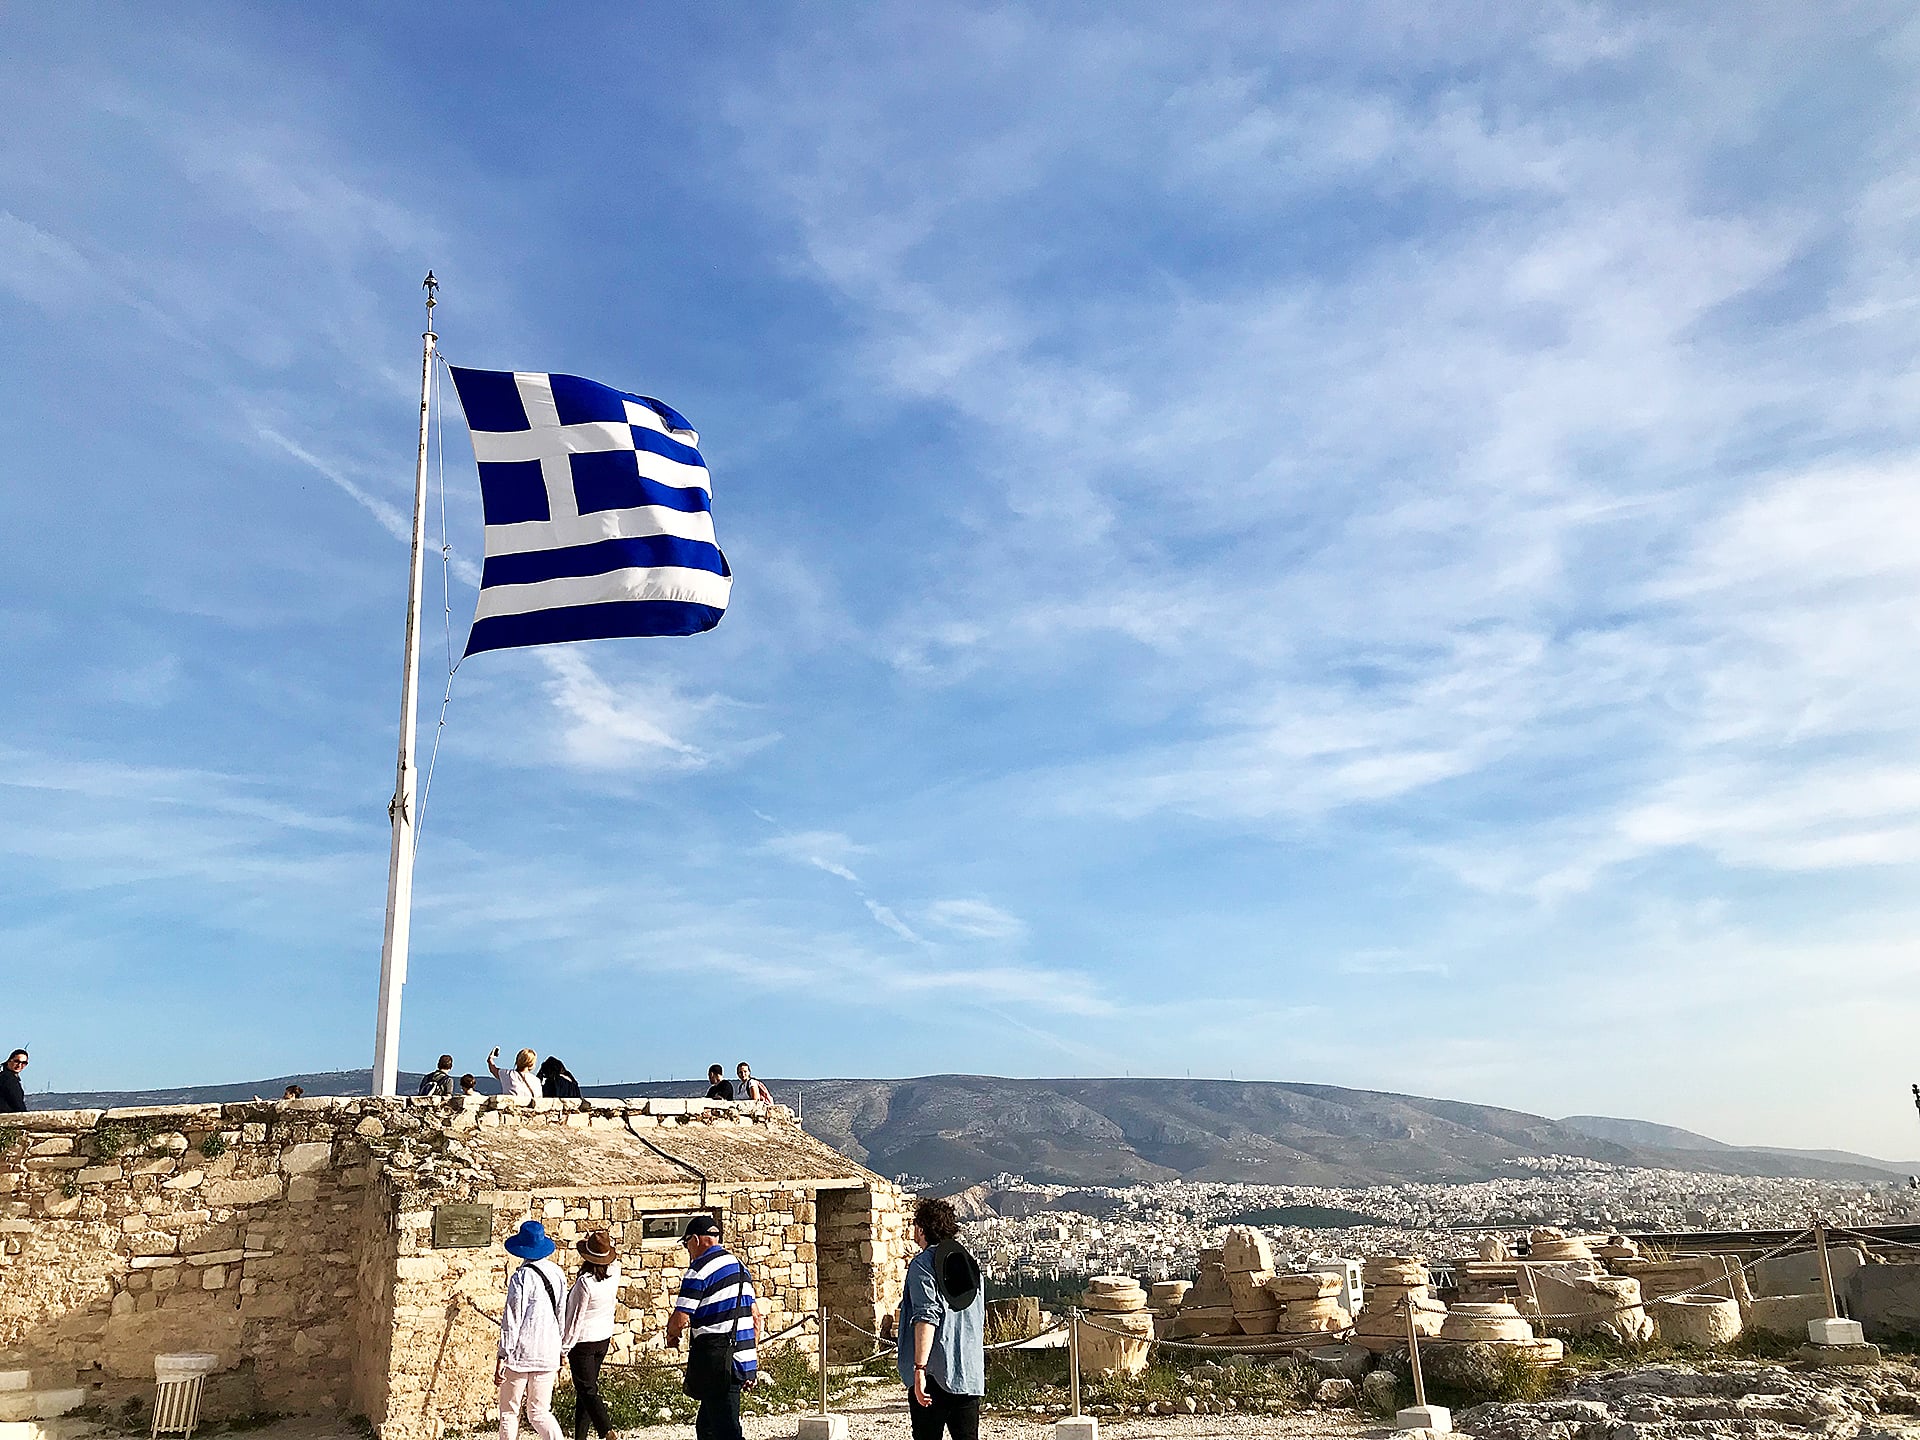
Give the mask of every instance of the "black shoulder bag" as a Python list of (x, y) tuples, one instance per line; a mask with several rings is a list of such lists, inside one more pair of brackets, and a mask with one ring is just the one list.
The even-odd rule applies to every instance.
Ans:
[[(743, 1311), (736, 1309), (728, 1335), (690, 1336), (688, 1344), (688, 1360), (682, 1390), (692, 1398), (701, 1399), (718, 1397), (734, 1386), (749, 1387), (757, 1382), (757, 1376), (744, 1376), (735, 1368), (734, 1351)], [(743, 1286), (752, 1289), (751, 1274), (737, 1256), (732, 1257), (740, 1269)], [(752, 1315), (751, 1301), (744, 1313)]]

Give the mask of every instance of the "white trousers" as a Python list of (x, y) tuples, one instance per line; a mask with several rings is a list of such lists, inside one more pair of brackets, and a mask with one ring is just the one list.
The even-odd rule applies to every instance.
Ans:
[(564, 1440), (561, 1429), (551, 1410), (551, 1400), (557, 1372), (526, 1372), (506, 1370), (499, 1388), (499, 1440), (517, 1440), (521, 1405), (524, 1397), (528, 1425), (542, 1440)]

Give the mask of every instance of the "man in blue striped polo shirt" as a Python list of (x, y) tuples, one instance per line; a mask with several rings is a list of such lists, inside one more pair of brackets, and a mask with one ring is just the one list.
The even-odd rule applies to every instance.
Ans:
[(700, 1402), (695, 1429), (696, 1440), (744, 1440), (739, 1417), (742, 1388), (758, 1378), (754, 1321), (755, 1296), (749, 1275), (737, 1259), (720, 1243), (720, 1225), (711, 1215), (698, 1215), (688, 1225), (682, 1239), (690, 1258), (667, 1329), (667, 1347), (676, 1349), (683, 1334), (689, 1335), (685, 1391)]

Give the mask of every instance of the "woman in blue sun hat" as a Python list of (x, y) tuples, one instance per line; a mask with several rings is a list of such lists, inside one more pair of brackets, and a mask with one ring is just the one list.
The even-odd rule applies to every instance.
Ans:
[(563, 1433), (551, 1409), (551, 1399), (561, 1362), (562, 1301), (567, 1283), (563, 1272), (550, 1259), (556, 1247), (539, 1220), (527, 1220), (503, 1244), (508, 1253), (524, 1262), (508, 1276), (495, 1376), (499, 1391), (499, 1440), (516, 1440), (523, 1401), (529, 1427), (543, 1440), (563, 1440)]

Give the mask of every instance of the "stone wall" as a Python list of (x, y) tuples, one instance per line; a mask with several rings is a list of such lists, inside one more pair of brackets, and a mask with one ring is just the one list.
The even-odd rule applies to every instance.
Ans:
[[(212, 1419), (262, 1410), (366, 1415), (388, 1440), (426, 1440), (487, 1420), (498, 1311), (512, 1261), (498, 1244), (526, 1218), (540, 1218), (563, 1249), (556, 1258), (573, 1271), (572, 1241), (605, 1228), (623, 1253), (614, 1363), (659, 1347), (685, 1253), (671, 1236), (643, 1238), (645, 1216), (715, 1210), (768, 1306), (762, 1333), (777, 1333), (825, 1301), (871, 1330), (896, 1305), (906, 1246), (898, 1190), (806, 1136), (779, 1107), (710, 1105), (701, 1101), (509, 1102), (498, 1098), (448, 1101), (306, 1100), (284, 1103), (27, 1114), (0, 1128), (0, 1363), (71, 1372), (103, 1406), (151, 1396), (153, 1355), (176, 1350), (212, 1350), (220, 1359), (206, 1402)], [(436, 1248), (435, 1208), (459, 1203), (492, 1207), (487, 1244)]]
[[(819, 1202), (818, 1229), (822, 1301), (832, 1315), (852, 1322), (875, 1335), (889, 1335), (900, 1301), (906, 1256), (911, 1254), (911, 1199), (889, 1184), (822, 1193)], [(875, 1341), (843, 1325), (832, 1327), (829, 1355), (834, 1362), (856, 1359), (871, 1352)]]
[(366, 1224), (372, 1157), (335, 1156), (337, 1125), (325, 1110), (249, 1105), (28, 1114), (0, 1127), (0, 1233), (0, 1350), (21, 1363), (72, 1372), (106, 1404), (151, 1394), (155, 1353), (205, 1349), (220, 1357), (208, 1399), (209, 1410), (300, 1409), (305, 1395), (344, 1393), (356, 1337), (366, 1332), (351, 1260)]

